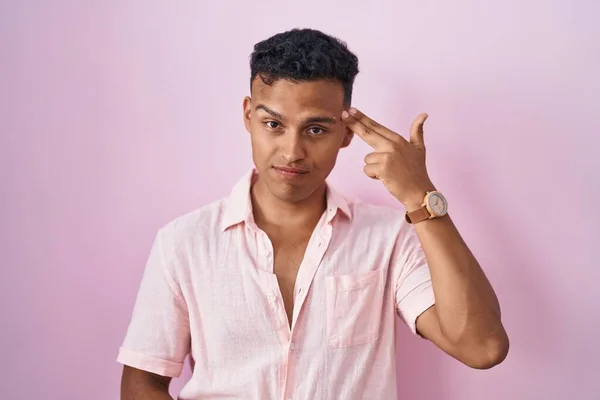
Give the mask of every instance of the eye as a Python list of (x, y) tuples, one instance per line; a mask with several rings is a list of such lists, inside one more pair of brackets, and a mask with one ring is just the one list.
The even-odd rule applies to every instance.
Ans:
[(270, 129), (277, 129), (279, 127), (279, 123), (275, 121), (267, 121), (266, 124)]
[(325, 130), (323, 128), (315, 126), (316, 127), (312, 127), (309, 129), (309, 133), (314, 136), (319, 136), (324, 134), (325, 132)]

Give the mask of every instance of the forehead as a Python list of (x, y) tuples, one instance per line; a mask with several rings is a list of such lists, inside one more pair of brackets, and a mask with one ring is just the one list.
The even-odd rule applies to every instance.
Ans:
[(344, 91), (342, 84), (336, 81), (324, 80), (295, 82), (287, 79), (280, 79), (274, 82), (270, 85), (266, 85), (258, 76), (252, 83), (252, 96), (254, 105), (264, 104), (283, 113), (294, 113), (312, 111), (328, 111), (332, 113), (340, 113), (343, 108)]

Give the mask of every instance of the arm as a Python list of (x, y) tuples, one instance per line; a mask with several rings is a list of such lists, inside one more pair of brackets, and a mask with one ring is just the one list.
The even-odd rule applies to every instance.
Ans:
[(190, 352), (191, 342), (187, 304), (179, 284), (178, 273), (178, 264), (175, 257), (174, 226), (170, 224), (158, 231), (148, 258), (125, 339), (119, 350), (117, 361), (124, 365), (121, 386), (122, 400), (170, 399), (168, 389), (171, 378), (179, 376), (184, 365), (185, 358)]
[(172, 378), (158, 375), (124, 365), (121, 383), (121, 400), (173, 400), (168, 391), (169, 385)]
[[(418, 332), (424, 337), (430, 340), (447, 353), (473, 368), (487, 369), (503, 361), (508, 352), (509, 344), (508, 337), (501, 322), (499, 303), (492, 287), (478, 263), (448, 215), (444, 217), (417, 223), (415, 229), (429, 265), (436, 304), (421, 315), (416, 322)], [(418, 207), (409, 205), (406, 207), (410, 211)]]
[[(448, 215), (441, 218), (419, 222), (415, 228), (429, 266), (435, 301), (435, 305), (424, 312), (416, 319), (416, 330), (446, 352), (469, 366), (476, 368), (489, 368), (501, 362), (507, 355), (509, 344), (508, 338), (500, 319), (500, 311), (496, 295), (475, 258), (463, 240)], [(365, 175), (382, 182), (388, 191), (410, 211), (420, 208), (425, 192), (434, 188), (426, 169), (426, 152), (423, 135), (423, 126), (428, 114), (421, 114), (416, 118), (411, 127), (409, 140), (374, 121), (356, 109), (342, 112), (342, 118), (347, 127), (360, 137), (376, 151), (365, 156)]]

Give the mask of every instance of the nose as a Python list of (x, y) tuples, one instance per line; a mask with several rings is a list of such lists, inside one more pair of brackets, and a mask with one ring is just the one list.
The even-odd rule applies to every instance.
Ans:
[(296, 162), (302, 160), (306, 157), (306, 152), (302, 138), (302, 135), (297, 133), (290, 133), (285, 134), (281, 136), (281, 153), (283, 157), (287, 163), (291, 163)]

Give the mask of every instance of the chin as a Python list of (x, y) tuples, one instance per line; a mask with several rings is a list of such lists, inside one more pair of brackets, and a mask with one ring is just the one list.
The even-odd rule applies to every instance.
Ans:
[(303, 187), (292, 186), (288, 184), (277, 183), (273, 183), (273, 182), (267, 185), (269, 192), (276, 198), (281, 201), (289, 203), (296, 203), (300, 202), (310, 196), (309, 194), (313, 192), (307, 188)]
[(288, 203), (297, 203), (302, 201), (309, 197), (316, 189), (318, 185), (311, 184), (311, 182), (304, 182), (301, 184), (297, 183), (283, 182), (281, 181), (268, 179), (265, 183), (267, 188), (272, 195), (279, 200)]

